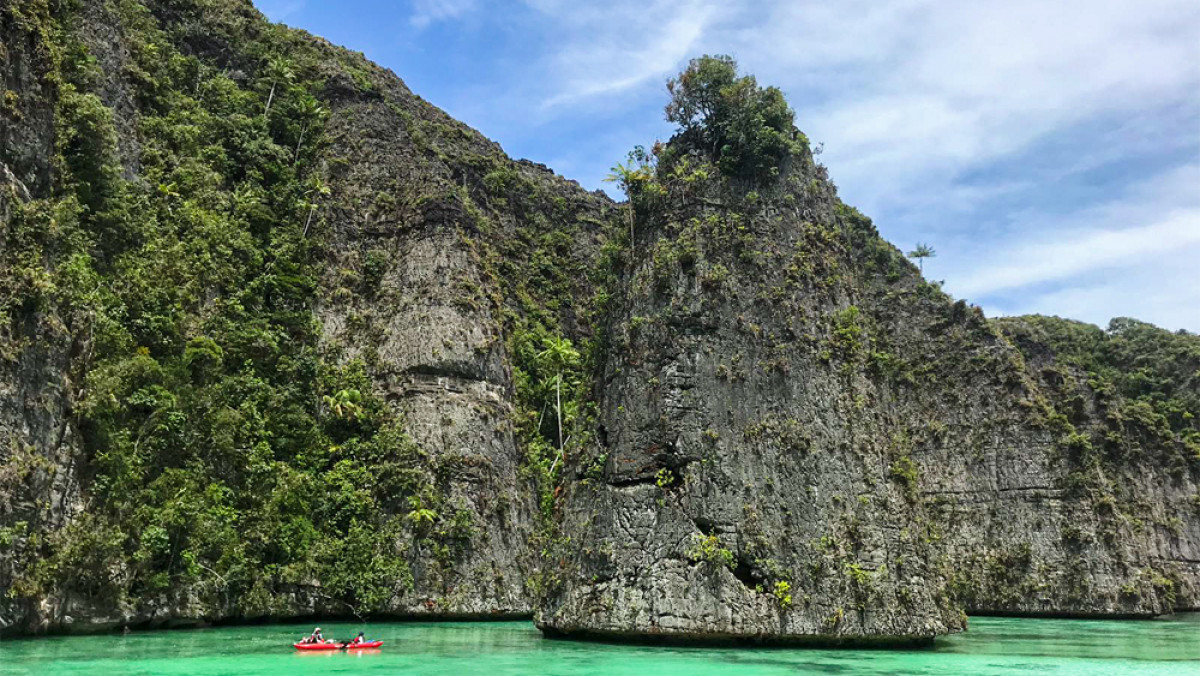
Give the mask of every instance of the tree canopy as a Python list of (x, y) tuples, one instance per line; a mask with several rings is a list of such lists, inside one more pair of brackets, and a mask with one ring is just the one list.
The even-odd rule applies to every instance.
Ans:
[(760, 87), (753, 75), (739, 76), (737, 63), (732, 57), (723, 55), (706, 55), (692, 60), (684, 71), (667, 83), (671, 98), (665, 109), (667, 120), (678, 125), (677, 132), (668, 145), (668, 151), (675, 153), (701, 152), (714, 162), (725, 175), (744, 178), (763, 179), (776, 175), (782, 163), (797, 147), (802, 136), (794, 126), (794, 113), (777, 87)]

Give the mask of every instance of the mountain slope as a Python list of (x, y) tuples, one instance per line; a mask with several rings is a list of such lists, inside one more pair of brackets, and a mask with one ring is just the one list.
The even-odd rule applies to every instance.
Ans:
[(266, 22), (246, 1), (49, 3), (23, 0), (2, 8), (7, 106), (0, 131), (4, 172), (0, 320), (0, 533), (6, 545), (0, 559), (0, 625), (30, 630), (246, 617), (383, 612), (473, 616), (529, 612), (528, 578), (550, 453), (528, 413), (546, 394), (528, 354), (553, 337), (587, 338), (588, 258), (600, 243), (611, 202), (537, 166), (508, 160), (499, 147), (414, 96), (394, 75), (319, 39)]

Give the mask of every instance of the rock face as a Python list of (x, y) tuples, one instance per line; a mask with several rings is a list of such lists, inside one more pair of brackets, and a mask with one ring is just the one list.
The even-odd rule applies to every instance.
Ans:
[[(69, 375), (72, 343), (59, 315), (30, 307), (20, 318), (0, 326), (0, 526), (6, 527), (0, 536), (0, 589), (9, 590), (18, 572), (17, 561), (25, 551), (28, 533), (62, 528), (81, 507), (77, 473), (79, 438), (69, 411), (74, 398)], [(50, 161), (53, 154), (53, 95), (43, 79), (50, 68), (49, 59), (32, 23), (16, 19), (11, 13), (0, 13), (0, 69), (4, 74), (4, 100), (0, 104), (0, 251), (11, 245), (8, 225), (15, 210), (48, 193), (51, 180)], [(8, 597), (0, 598), (0, 628), (10, 619), (4, 611)]]
[[(1158, 336), (1165, 356), (1154, 364), (1085, 360), (1104, 335), (1075, 350), (1070, 326), (1035, 318), (992, 323), (932, 285), (856, 211), (844, 205), (807, 150), (794, 155), (777, 183), (754, 191), (699, 163), (672, 174), (654, 199), (620, 207), (539, 165), (509, 159), (498, 146), (417, 97), (393, 74), (307, 33), (271, 25), (245, 0), (8, 1), (0, 12), (0, 571), (0, 632), (36, 632), (328, 615), (487, 617), (532, 614), (547, 634), (601, 637), (907, 643), (963, 629), (965, 612), (1145, 616), (1200, 606), (1200, 439), (1194, 416), (1200, 358), (1195, 335)], [(1146, 374), (1114, 388), (1104, 368)]]
[(610, 318), (605, 366), (598, 377), (599, 441), (572, 464), (564, 497), (561, 544), (550, 563), (555, 572), (536, 621), (547, 634), (666, 639), (725, 638), (822, 641), (919, 639), (964, 628), (958, 611), (1095, 616), (1152, 615), (1196, 606), (1197, 459), (1174, 432), (1164, 432), (1149, 463), (1118, 461), (1081, 465), (1076, 448), (1093, 436), (1121, 446), (1141, 429), (1109, 429), (1085, 374), (1047, 371), (1048, 349), (1030, 345), (1027, 359), (979, 311), (927, 284), (897, 250), (882, 241), (869, 221), (838, 201), (821, 168), (800, 156), (776, 191), (748, 194), (706, 170), (667, 179), (661, 198), (639, 206), (633, 261), (618, 271), (620, 301)]
[[(4, 279), (0, 308), (0, 587), (0, 630), (39, 631), (191, 623), (241, 617), (374, 614), (485, 617), (531, 614), (539, 494), (551, 490), (521, 440), (527, 411), (514, 385), (512, 343), (531, 331), (583, 339), (591, 332), (581, 307), (592, 294), (587, 269), (599, 250), (612, 202), (529, 162), (514, 162), (496, 145), (412, 94), (394, 74), (304, 33), (270, 25), (247, 2), (101, 2), (53, 9), (41, 2), (7, 2), (0, 12), (5, 83), (0, 122), (0, 249), (10, 256), (0, 267), (46, 259)], [(179, 362), (201, 386), (222, 375), (202, 375), (186, 352), (204, 344), (218, 370), (243, 338), (210, 340), (213, 317), (248, 300), (220, 282), (202, 282), (201, 304), (186, 309), (184, 340), (159, 344), (135, 325), (150, 318), (136, 293), (118, 302), (135, 335), (98, 349), (95, 317), (113, 310), (106, 300), (50, 294), (41, 300), (25, 280), (38, 275), (57, 285), (66, 260), (85, 260), (115, 288), (141, 285), (134, 266), (111, 263), (136, 250), (137, 240), (77, 252), (29, 241), (40, 214), (89, 202), (78, 222), (81, 239), (104, 235), (102, 220), (149, 187), (137, 210), (164, 233), (216, 203), (252, 205), (216, 256), (246, 256), (237, 238), (273, 237), (265, 252), (309, 241), (308, 271), (250, 257), (243, 288), (286, 275), (301, 304), (242, 319), (248, 325), (289, 327), (276, 335), (298, 346), (279, 362), (268, 330), (248, 346), (261, 360), (260, 383), (302, 363), (281, 380), (312, 388), (300, 412), (280, 400), (253, 416), (287, 416), (283, 434), (267, 431), (256, 441), (238, 429), (247, 411), (236, 399), (227, 404), (228, 431), (208, 427), (201, 409), (135, 412), (135, 442), (158, 449), (126, 490), (144, 494), (140, 525), (103, 487), (115, 480), (109, 445), (131, 437), (96, 415), (94, 381), (125, 372), (130, 358), (157, 372)], [(202, 509), (209, 495), (223, 494), (221, 512), (253, 532), (259, 515), (304, 508), (305, 491), (324, 490), (333, 500), (277, 522), (258, 554), (248, 532), (243, 543), (201, 544), (205, 517), (193, 512), (187, 524), (168, 526), (171, 502), (157, 502), (155, 486), (214, 460), (224, 437), (234, 444), (185, 509)], [(245, 455), (251, 447), (285, 458), (295, 438), (307, 454), (368, 448), (386, 477), (301, 489), (308, 469), (243, 484), (256, 462)], [(342, 530), (371, 517), (386, 535), (357, 545), (345, 531), (289, 554), (283, 541), (338, 516), (360, 499), (371, 500)], [(176, 415), (202, 437), (191, 461), (186, 441), (152, 442), (164, 418)], [(353, 547), (373, 547), (359, 577), (338, 593), (337, 571), (362, 558)], [(206, 149), (195, 145), (197, 131), (214, 122), (228, 125)], [(248, 553), (263, 584), (235, 582)], [(176, 246), (197, 228), (195, 220), (151, 247)], [(164, 379), (172, 403), (204, 398)], [(89, 171), (112, 190), (81, 190), (74, 181)], [(221, 120), (195, 116), (195, 100), (222, 109)], [(154, 535), (172, 552), (167, 560), (147, 551)], [(188, 192), (215, 179), (216, 187), (193, 202)], [(379, 593), (368, 600), (356, 591), (369, 577)], [(145, 388), (116, 396), (122, 402), (150, 393)], [(331, 477), (336, 455), (314, 474)], [(297, 468), (312, 461), (295, 455), (285, 463)], [(188, 262), (203, 276), (204, 258)], [(164, 282), (180, 288), (200, 280)]]
[[(1052, 430), (1051, 444), (1033, 445), (1014, 434), (968, 454), (954, 453), (943, 444), (922, 458), (927, 504), (943, 527), (945, 556), (952, 564), (961, 602), (970, 612), (1042, 615), (1099, 616), (1145, 616), (1198, 607), (1200, 536), (1200, 478), (1197, 474), (1197, 439), (1189, 416), (1197, 396), (1197, 369), (1200, 365), (1200, 343), (1194, 335), (1174, 334), (1130, 320), (1115, 320), (1109, 333), (1092, 326), (1050, 318), (1033, 317), (999, 320), (999, 328), (1019, 349), (1043, 407), (1033, 426)], [(1105, 366), (1138, 378), (1155, 371), (1156, 386), (1140, 386), (1137, 399), (1123, 396), (1121, 378), (1094, 363), (1113, 348), (1104, 344), (1124, 343), (1132, 359), (1118, 356)], [(1097, 346), (1075, 352), (1062, 337), (1082, 332)], [(966, 499), (962, 496), (989, 496), (987, 501)], [(1016, 402), (1027, 409), (1031, 399)]]
[(855, 280), (858, 253), (838, 244), (849, 223), (810, 161), (803, 161), (788, 182), (814, 189), (751, 204), (714, 179), (691, 184), (687, 192), (639, 219), (636, 261), (621, 281), (621, 304), (608, 328), (610, 344), (601, 381), (600, 447), (577, 466), (565, 500), (563, 524), (572, 549), (559, 592), (550, 597), (538, 621), (544, 629), (564, 633), (684, 637), (919, 639), (962, 629), (962, 618), (950, 602), (918, 509), (894, 476), (899, 455), (894, 442), (908, 420), (895, 390), (863, 369), (874, 345), (862, 325), (867, 318)]
[[(544, 257), (576, 275), (563, 289), (561, 328), (576, 337), (587, 333), (574, 313), (578, 300), (589, 296), (585, 267), (595, 257), (610, 204), (604, 196), (587, 193), (536, 164), (509, 161), (498, 147), (415, 97), (393, 76), (379, 76), (371, 95), (330, 85), (330, 157), (345, 159), (330, 182), (336, 204), (330, 218), (335, 233), (325, 282), (331, 293), (315, 307), (325, 349), (342, 360), (365, 359), (386, 402), (403, 418), (408, 434), (426, 454), (448, 502), (478, 517), (471, 547), (448, 570), (433, 563), (432, 551), (421, 551), (412, 561), (416, 586), (396, 608), (402, 612), (452, 615), (527, 614), (533, 609), (525, 586), (536, 562), (531, 546), (537, 518), (538, 485), (522, 468), (525, 458), (512, 425), (518, 415), (508, 343), (516, 326), (502, 315), (528, 312), (526, 283), (539, 277), (519, 269), (520, 256)], [(375, 266), (366, 293), (344, 287), (338, 271), (362, 269)], [(545, 251), (534, 239), (549, 232), (568, 233), (574, 250)]]

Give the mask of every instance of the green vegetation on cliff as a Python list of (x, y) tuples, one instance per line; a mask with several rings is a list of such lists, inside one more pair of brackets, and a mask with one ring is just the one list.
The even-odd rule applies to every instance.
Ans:
[[(725, 174), (732, 177), (761, 178), (777, 176), (780, 164), (790, 157), (802, 138), (794, 124), (794, 114), (778, 87), (759, 87), (753, 75), (739, 75), (736, 61), (726, 55), (705, 56), (692, 60), (684, 71), (667, 83), (671, 97), (666, 109), (666, 120), (678, 125), (676, 134), (668, 146), (673, 153), (703, 152)], [(664, 163), (671, 164), (669, 157)]]
[[(50, 594), (85, 596), (110, 609), (184, 588), (195, 589), (205, 603), (247, 614), (270, 612), (280, 585), (321, 583), (321, 593), (364, 611), (378, 606), (410, 576), (399, 550), (408, 498), (431, 507), (417, 449), (405, 440), (401, 425), (375, 397), (346, 394), (372, 391), (360, 365), (337, 366), (321, 358), (312, 313), (322, 241), (323, 167), (314, 161), (323, 144), (319, 56), (283, 29), (269, 26), (242, 3), (173, 3), (179, 22), (167, 33), (142, 3), (122, 1), (103, 8), (29, 2), (6, 3), (3, 20), (28, 27), (51, 58), (43, 79), (58, 89), (53, 190), (16, 209), (4, 232), (0, 266), (0, 342), (9, 360), (30, 347), (20, 334), (24, 323), (62, 320), (50, 328), (72, 342), (79, 395), (74, 409), (84, 436), (88, 506), (66, 529), (51, 533), (23, 521), (5, 525), (10, 537), (25, 538), (25, 565), (8, 593), (32, 600)], [(115, 73), (105, 73), (89, 45), (95, 12), (115, 11), (130, 51), (128, 104), (138, 109), (133, 135), (119, 138), (113, 110), (100, 99)], [(178, 48), (209, 30), (234, 34), (228, 68), (207, 62)], [(421, 528), (454, 528), (440, 519)]]
[[(1174, 333), (1130, 318), (1115, 318), (1105, 330), (1090, 324), (1053, 317), (1031, 316), (996, 319), (995, 324), (1023, 351), (1030, 362), (1044, 365), (1042, 376), (1050, 379), (1052, 386), (1062, 386), (1070, 379), (1055, 368), (1079, 369), (1104, 412), (1104, 429), (1096, 442), (1115, 460), (1132, 460), (1152, 449), (1176, 450), (1165, 459), (1177, 471), (1184, 471), (1190, 463), (1200, 463), (1200, 336), (1184, 331)], [(1081, 395), (1067, 387), (1054, 387), (1064, 395), (1059, 407), (1073, 423), (1086, 416)]]
[(869, 218), (841, 201), (777, 90), (761, 88), (728, 57), (702, 57), (669, 83), (668, 119), (678, 125), (670, 140), (636, 148), (611, 176), (628, 194), (627, 225), (615, 263), (596, 392), (600, 443), (576, 457), (563, 488), (561, 546), (545, 558), (556, 584), (545, 585), (537, 623), (547, 631), (577, 635), (678, 637), (752, 637), (779, 640), (899, 639), (960, 631), (969, 612), (1146, 616), (1194, 606), (1198, 595), (1196, 558), (1195, 337), (1119, 321), (1108, 335), (1096, 327), (1025, 329), (1019, 321), (992, 323), (976, 308), (924, 280), (918, 264), (936, 252), (920, 244), (907, 256), (883, 239)]
[[(80, 435), (60, 435), (73, 464), (57, 467), (15, 427), (0, 439), (0, 539), (8, 550), (0, 562), (6, 604), (33, 609), (45, 598), (72, 614), (129, 618), (287, 614), (306, 608), (342, 613), (437, 607), (437, 596), (523, 583), (522, 570), (503, 570), (460, 587), (449, 573), (465, 552), (497, 533), (482, 533), (483, 504), (503, 522), (525, 520), (522, 495), (451, 496), (450, 483), (476, 481), (478, 460), (416, 444), (395, 404), (385, 401), (372, 309), (396, 301), (379, 290), (398, 265), (383, 239), (361, 245), (336, 230), (335, 208), (346, 220), (407, 211), (406, 229), (426, 215), (477, 264), (482, 284), (459, 278), (448, 292), (460, 312), (493, 312), (514, 378), (516, 412), (492, 424), (498, 437), (515, 433), (528, 453), (521, 490), (549, 497), (560, 445), (576, 444), (582, 367), (567, 334), (586, 343), (588, 316), (574, 300), (589, 284), (586, 257), (608, 202), (538, 169), (512, 162), (494, 145), (410, 94), (396, 78), (355, 55), (266, 20), (245, 0), (58, 2), (18, 0), (0, 7), (7, 67), (33, 70), (53, 132), (43, 172), (16, 164), (38, 150), (20, 146), (21, 110), (3, 110), (4, 158), (33, 189), (32, 199), (0, 201), (0, 378), (11, 378), (18, 394), (44, 387), (28, 365), (62, 360), (67, 412), (52, 424)], [(382, 112), (416, 155), (384, 158), (397, 168), (371, 177), (383, 185), (352, 184), (349, 157)], [(353, 346), (322, 329), (320, 307), (348, 307)], [(401, 601), (415, 579), (426, 581), (421, 598)], [(502, 610), (528, 610), (518, 598)], [(15, 413), (33, 404), (13, 398)]]

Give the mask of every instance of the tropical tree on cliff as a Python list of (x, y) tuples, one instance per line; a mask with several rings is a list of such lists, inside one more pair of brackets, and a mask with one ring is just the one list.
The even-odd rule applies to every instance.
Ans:
[(710, 158), (726, 175), (744, 178), (764, 178), (776, 175), (782, 162), (801, 145), (803, 137), (794, 126), (794, 113), (777, 87), (759, 87), (753, 75), (739, 76), (737, 62), (731, 57), (706, 55), (691, 61), (685, 70), (667, 83), (670, 99), (665, 110), (667, 120), (678, 124), (678, 131), (669, 144), (669, 150), (700, 151)]
[(295, 113), (302, 125), (298, 140), (294, 151), (293, 168), (298, 163), (302, 146), (306, 136), (312, 126), (323, 121), (328, 112), (315, 97), (306, 94), (296, 105)]
[(632, 248), (634, 237), (634, 199), (654, 180), (654, 167), (652, 157), (642, 146), (638, 146), (628, 154), (627, 162), (619, 163), (612, 168), (610, 173), (603, 181), (608, 182), (617, 182), (627, 197), (626, 211), (629, 228), (630, 244)]
[(312, 220), (320, 206), (320, 199), (327, 197), (331, 194), (331, 190), (320, 177), (313, 177), (306, 193), (308, 200), (307, 204), (309, 211), (305, 224), (302, 237), (306, 237), (310, 227)]
[(264, 117), (268, 116), (275, 97), (277, 88), (280, 84), (289, 85), (295, 81), (295, 74), (289, 61), (281, 57), (273, 57), (268, 62), (266, 66), (265, 73), (271, 82), (270, 90), (264, 111)]
[(579, 365), (580, 356), (569, 339), (551, 336), (547, 338), (545, 343), (546, 347), (538, 354), (538, 360), (548, 369), (555, 372), (555, 391), (557, 423), (557, 444), (561, 454), (564, 445), (563, 428), (562, 388), (564, 371)]
[(918, 261), (920, 270), (923, 274), (923, 260), (927, 258), (932, 258), (936, 257), (936, 251), (931, 247), (923, 243), (918, 243), (915, 249), (906, 254), (910, 259), (914, 259)]

